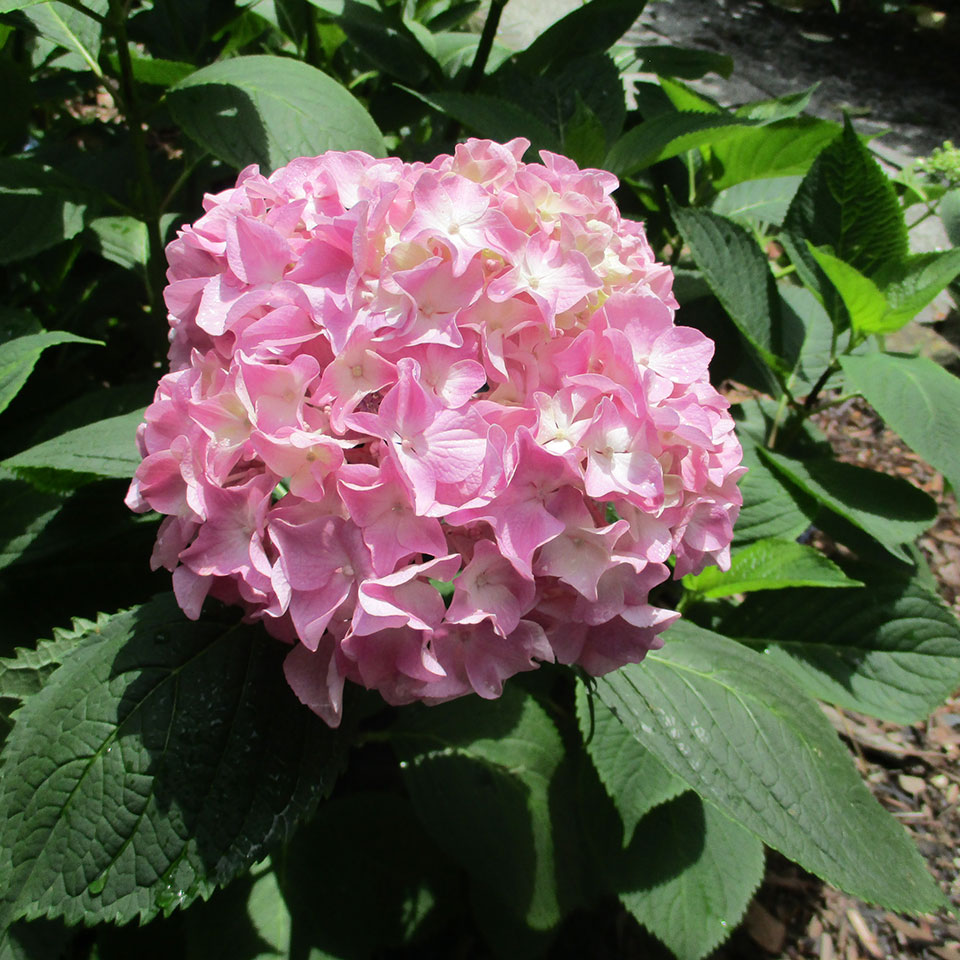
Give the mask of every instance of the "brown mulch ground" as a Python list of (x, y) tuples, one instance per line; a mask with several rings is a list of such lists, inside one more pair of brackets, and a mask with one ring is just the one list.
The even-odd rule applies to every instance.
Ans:
[[(766, 878), (740, 928), (729, 943), (715, 952), (713, 960), (768, 960), (773, 956), (799, 960), (869, 960), (873, 958), (919, 958), (926, 960), (960, 960), (960, 921), (951, 916), (904, 917), (864, 903), (827, 886), (774, 853), (768, 859)], [(960, 707), (960, 693), (935, 712), (926, 722), (904, 727), (845, 711), (826, 708), (829, 719), (850, 747), (858, 768), (878, 800), (906, 827), (955, 909), (960, 909)], [(943, 478), (905, 446), (865, 402), (858, 399), (820, 413), (815, 419), (842, 460), (905, 477), (938, 500), (938, 521), (920, 541), (944, 599), (960, 614), (960, 519), (954, 494), (944, 492)]]

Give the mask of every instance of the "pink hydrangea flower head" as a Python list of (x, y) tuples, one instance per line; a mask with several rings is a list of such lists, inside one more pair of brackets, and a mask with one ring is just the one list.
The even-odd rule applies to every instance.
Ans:
[(388, 703), (439, 702), (470, 693), (496, 698), (508, 677), (554, 659), (599, 674), (642, 659), (677, 614), (650, 603), (650, 591), (671, 575), (665, 561), (675, 555), (674, 576), (725, 563), (739, 506), (740, 451), (727, 405), (706, 378), (714, 344), (696, 329), (675, 326), (671, 271), (655, 260), (640, 224), (622, 219), (611, 197), (616, 179), (544, 151), (541, 163), (523, 163), (526, 140), (503, 144), (471, 139), (427, 165), (339, 152), (295, 160), (266, 178), (253, 166), (242, 172), (235, 187), (205, 198), (203, 215), (168, 246), (169, 366), (137, 436), (143, 458), (127, 497), (131, 509), (166, 514), (151, 563), (171, 569), (176, 596), (187, 615), (196, 619), (207, 595), (236, 604), (291, 646), (284, 671), (297, 696), (333, 726), (340, 721), (345, 680), (379, 690)]

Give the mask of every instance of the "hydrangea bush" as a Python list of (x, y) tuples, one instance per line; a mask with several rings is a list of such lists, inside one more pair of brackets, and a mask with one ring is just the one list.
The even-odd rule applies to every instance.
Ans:
[(677, 578), (715, 562), (725, 569), (738, 508), (741, 451), (726, 401), (707, 380), (713, 343), (697, 329), (675, 325), (671, 270), (656, 261), (640, 224), (621, 217), (611, 197), (617, 178), (544, 151), (541, 164), (521, 162), (529, 140), (470, 141), (424, 165), (342, 151), (293, 161), (267, 177), (248, 166), (234, 187), (204, 200), (205, 214), (168, 247), (171, 362), (137, 436), (144, 457), (127, 496), (131, 508), (164, 514), (152, 563), (170, 569), (179, 604), (195, 620), (207, 595), (241, 605), (275, 635), (294, 643), (284, 670), (298, 696), (333, 726), (339, 723), (345, 678), (379, 690), (390, 704), (445, 701), (469, 692), (496, 698), (508, 676), (553, 659), (600, 675), (641, 658), (678, 614), (650, 603), (649, 592), (671, 574), (665, 562), (674, 554)]

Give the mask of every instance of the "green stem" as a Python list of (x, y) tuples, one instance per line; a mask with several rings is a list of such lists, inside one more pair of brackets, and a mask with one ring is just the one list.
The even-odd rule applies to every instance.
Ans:
[(767, 443), (768, 449), (774, 449), (782, 419), (788, 403), (788, 394), (785, 389), (781, 394)]
[(491, 0), (490, 8), (484, 24), (476, 54), (464, 87), (464, 92), (470, 92), (476, 89), (483, 78), (485, 69), (499, 24), (501, 16), (507, 0)]
[(208, 155), (206, 152), (200, 152), (193, 159), (186, 163), (175, 181), (161, 200), (158, 205), (158, 215), (162, 216), (166, 211), (169, 205), (198, 164)]
[(774, 277), (776, 280), (796, 272), (796, 267), (793, 263), (783, 268), (779, 268), (774, 264), (772, 268)]
[(844, 403), (852, 399), (863, 395), (858, 392), (853, 392), (824, 401), (819, 404), (814, 412), (819, 412)]
[(165, 281), (163, 262), (163, 248), (159, 222), (159, 203), (150, 167), (142, 117), (136, 92), (126, 27), (127, 4), (121, 0), (110, 0), (110, 22), (116, 43), (120, 72), (120, 89), (124, 110), (129, 128), (140, 189), (141, 217), (147, 228), (149, 253), (146, 274), (147, 292), (152, 315), (156, 317), (164, 317), (162, 292)]
[(814, 385), (804, 402), (803, 406), (803, 410), (807, 413), (811, 412), (819, 394), (829, 378), (837, 369), (837, 363), (834, 361), (827, 366)]

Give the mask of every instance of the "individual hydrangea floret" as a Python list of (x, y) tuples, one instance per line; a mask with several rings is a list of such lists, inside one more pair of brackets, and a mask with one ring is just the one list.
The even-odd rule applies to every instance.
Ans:
[(695, 329), (675, 326), (671, 270), (656, 262), (641, 225), (621, 217), (611, 198), (616, 178), (543, 151), (541, 164), (521, 162), (529, 143), (519, 138), (504, 145), (473, 139), (427, 164), (338, 152), (294, 160), (269, 177), (247, 167), (234, 187), (204, 199), (205, 214), (169, 245), (170, 364), (137, 435), (143, 458), (126, 500), (133, 510), (165, 513), (151, 563), (172, 570), (175, 594), (187, 615), (196, 619), (207, 595), (238, 605), (291, 647), (284, 670), (297, 696), (331, 725), (339, 723), (346, 679), (377, 690), (392, 704), (445, 701), (471, 692), (494, 699), (508, 677), (554, 659), (599, 674), (642, 659), (678, 614), (649, 603), (649, 592), (671, 575), (679, 577), (715, 562), (725, 567), (740, 499), (741, 453), (726, 402), (707, 381), (713, 343)]

